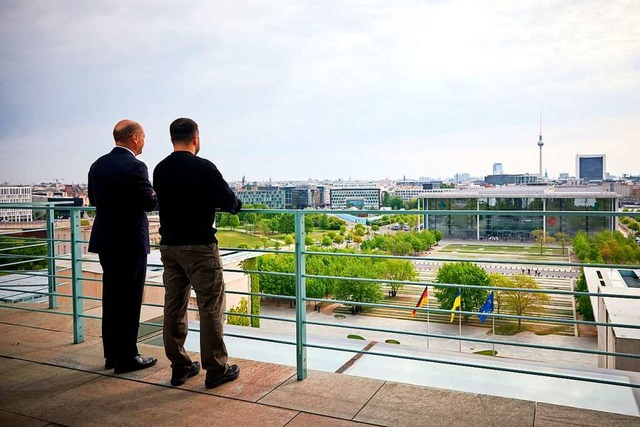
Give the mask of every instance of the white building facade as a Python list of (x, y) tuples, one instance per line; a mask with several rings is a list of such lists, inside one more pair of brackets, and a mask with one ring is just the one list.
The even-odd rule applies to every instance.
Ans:
[(347, 209), (352, 207), (356, 207), (362, 209), (379, 209), (381, 205), (381, 190), (379, 187), (367, 186), (359, 186), (355, 187), (333, 187), (330, 191), (330, 205), (331, 209)]
[(1, 204), (8, 203), (24, 203), (28, 204), (32, 203), (32, 188), (29, 186), (4, 186), (0, 188), (0, 221), (5, 222), (29, 222), (33, 221), (32, 209), (10, 209), (2, 208)]

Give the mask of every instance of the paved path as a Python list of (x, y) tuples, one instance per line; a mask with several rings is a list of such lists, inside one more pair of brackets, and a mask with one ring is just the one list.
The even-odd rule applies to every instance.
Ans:
[[(455, 339), (432, 338), (404, 335), (398, 332), (379, 332), (358, 330), (357, 327), (388, 329), (398, 331), (439, 334), (457, 337), (459, 333), (459, 326), (457, 321), (451, 324), (421, 322), (357, 315), (347, 315), (342, 318), (337, 318), (330, 314), (314, 312), (311, 305), (307, 311), (307, 321), (338, 324), (345, 328), (315, 325), (308, 325), (307, 332), (308, 337), (334, 338), (339, 337), (343, 338), (350, 334), (359, 335), (368, 340), (383, 342), (388, 339), (398, 340), (403, 345), (459, 352), (459, 341)], [(511, 346), (500, 344), (506, 341), (552, 346), (568, 349), (580, 349), (597, 350), (597, 339), (592, 337), (578, 337), (554, 335), (539, 336), (529, 332), (522, 332), (512, 336), (495, 336), (495, 348), (501, 357), (532, 361), (547, 362), (569, 367), (597, 367), (597, 355), (557, 350), (544, 350)], [(261, 330), (295, 335), (295, 324), (273, 320), (261, 319)], [(262, 304), (261, 315), (295, 319), (295, 310), (290, 308), (287, 303), (279, 306)], [(486, 339), (494, 338), (488, 329), (484, 327), (467, 326), (462, 324), (462, 336)], [(492, 344), (488, 344), (463, 341), (461, 347), (462, 353), (472, 353), (476, 351), (492, 349)]]

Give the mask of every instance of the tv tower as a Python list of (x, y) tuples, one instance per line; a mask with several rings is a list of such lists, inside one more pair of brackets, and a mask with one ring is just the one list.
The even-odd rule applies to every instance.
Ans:
[(540, 114), (540, 130), (539, 139), (537, 143), (539, 147), (539, 178), (543, 178), (542, 157), (542, 148), (544, 144), (543, 140), (542, 139), (542, 118)]

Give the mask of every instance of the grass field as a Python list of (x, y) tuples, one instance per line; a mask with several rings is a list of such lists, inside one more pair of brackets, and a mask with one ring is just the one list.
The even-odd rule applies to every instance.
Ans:
[[(218, 230), (216, 234), (220, 247), (237, 248), (241, 244), (246, 244), (249, 248), (253, 248), (259, 245), (261, 248), (263, 245), (263, 238), (255, 235), (248, 234), (243, 232), (228, 230)], [(270, 240), (268, 243), (268, 247), (273, 247), (276, 243)]]
[[(501, 254), (535, 256), (541, 256), (539, 247), (531, 246), (505, 245), (489, 245), (467, 244), (448, 244), (438, 252), (451, 252), (477, 254)], [(563, 256), (566, 255), (566, 248), (564, 255), (563, 254), (562, 248), (552, 247), (543, 247), (542, 256)]]
[(314, 230), (307, 234), (307, 236), (308, 236), (315, 241), (322, 241), (323, 237), (323, 235), (328, 231), (324, 230), (320, 230), (314, 229)]

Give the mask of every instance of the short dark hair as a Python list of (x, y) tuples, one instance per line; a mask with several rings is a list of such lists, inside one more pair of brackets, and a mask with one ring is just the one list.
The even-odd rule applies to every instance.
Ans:
[(140, 130), (141, 126), (136, 123), (131, 123), (119, 129), (114, 128), (113, 133), (114, 140), (117, 142), (125, 142), (129, 140), (134, 134)]
[(179, 142), (186, 142), (190, 141), (193, 137), (197, 135), (199, 131), (197, 123), (191, 119), (187, 118), (179, 118), (172, 122), (170, 126), (170, 134), (172, 143)]

